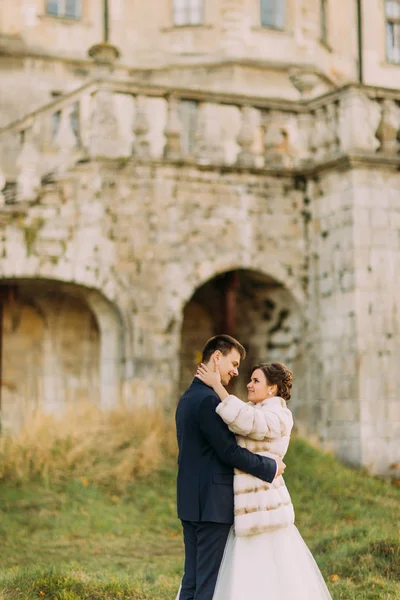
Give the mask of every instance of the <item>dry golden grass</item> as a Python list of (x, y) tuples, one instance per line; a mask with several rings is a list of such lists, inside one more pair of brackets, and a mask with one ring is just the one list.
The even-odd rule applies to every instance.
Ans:
[(129, 407), (122, 404), (108, 411), (102, 411), (91, 403), (73, 406), (61, 415), (57, 417), (38, 412), (28, 420), (18, 436), (0, 436), (0, 479), (20, 483), (36, 480), (52, 482), (61, 482), (70, 479), (80, 479), (82, 483), (108, 487), (121, 491), (130, 483), (136, 479), (150, 474), (160, 469), (164, 461), (176, 455), (176, 444), (175, 427), (172, 417), (165, 415), (162, 409), (139, 407)]

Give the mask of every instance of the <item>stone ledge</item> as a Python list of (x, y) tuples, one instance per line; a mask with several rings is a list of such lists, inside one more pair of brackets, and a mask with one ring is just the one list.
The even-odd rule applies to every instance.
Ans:
[[(150, 170), (157, 168), (169, 168), (186, 170), (190, 169), (202, 173), (218, 173), (222, 175), (236, 175), (248, 174), (258, 176), (266, 176), (278, 178), (306, 178), (324, 171), (374, 167), (396, 172), (400, 171), (400, 156), (372, 153), (354, 153), (350, 154), (339, 154), (329, 157), (325, 160), (317, 163), (311, 163), (302, 165), (261, 167), (210, 163), (205, 164), (199, 163), (192, 159), (138, 159), (134, 157), (128, 158), (104, 159), (77, 163), (62, 179), (72, 178), (87, 165), (95, 163), (101, 164), (108, 169), (110, 173), (126, 171), (133, 167), (144, 167)], [(40, 204), (40, 199), (6, 204), (0, 206), (0, 214), (26, 213), (33, 205)]]

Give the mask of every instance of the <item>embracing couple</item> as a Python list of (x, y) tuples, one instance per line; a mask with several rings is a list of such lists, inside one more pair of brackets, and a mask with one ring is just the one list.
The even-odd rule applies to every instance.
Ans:
[(185, 549), (184, 573), (177, 600), (331, 600), (330, 595), (316, 563), (294, 524), (294, 512), (289, 493), (282, 476), (285, 468), (283, 458), (287, 450), (293, 425), (292, 413), (286, 406), (292, 385), (292, 372), (280, 362), (261, 364), (253, 368), (248, 386), (248, 403), (230, 394), (224, 388), (238, 373), (240, 363), (245, 357), (245, 349), (237, 340), (227, 335), (219, 335), (210, 339), (203, 348), (202, 362), (191, 385), (180, 399), (176, 413), (176, 422), (179, 451), (177, 489), (178, 516), (182, 523)]

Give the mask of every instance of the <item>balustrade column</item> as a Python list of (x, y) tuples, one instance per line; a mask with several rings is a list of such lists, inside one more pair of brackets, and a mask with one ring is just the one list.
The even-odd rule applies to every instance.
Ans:
[(320, 107), (315, 111), (315, 115), (313, 139), (313, 145), (315, 152), (315, 156), (318, 161), (324, 160), (329, 152), (331, 141), (331, 136), (328, 125), (326, 107)]
[(164, 155), (165, 159), (178, 160), (182, 157), (182, 124), (179, 115), (179, 101), (175, 96), (170, 96), (168, 100), (168, 111), (166, 127), (164, 133), (166, 140), (164, 151)]
[(264, 149), (265, 168), (277, 167), (281, 167), (285, 165), (286, 141), (286, 133), (283, 127), (279, 114), (272, 111), (264, 117), (263, 124), (265, 131), (263, 142)]
[(105, 85), (101, 85), (93, 97), (93, 102), (91, 118), (90, 130), (89, 153), (91, 158), (118, 158), (121, 150), (121, 142), (119, 132), (119, 124), (116, 116), (113, 92)]
[(40, 154), (34, 139), (32, 127), (24, 131), (22, 149), (16, 161), (17, 170), (16, 187), (16, 197), (17, 201), (34, 201), (37, 197), (41, 182), (40, 159)]
[(136, 99), (136, 109), (133, 132), (135, 137), (133, 148), (133, 155), (138, 158), (142, 159), (149, 158), (150, 154), (150, 148), (148, 136), (149, 136), (149, 126), (145, 103), (146, 103), (146, 97), (138, 95)]
[(221, 131), (220, 122), (218, 116), (218, 105), (204, 102), (199, 108), (199, 115), (196, 136), (196, 147), (195, 156), (197, 161), (204, 164), (219, 164), (223, 162), (224, 156), (223, 149), (221, 143)]
[(254, 142), (255, 133), (254, 126), (252, 121), (253, 109), (246, 106), (242, 108), (242, 118), (241, 127), (236, 141), (240, 147), (240, 150), (237, 157), (237, 164), (240, 166), (253, 167), (255, 164), (255, 155), (252, 149)]
[(327, 105), (326, 110), (327, 132), (328, 136), (327, 145), (327, 149), (330, 154), (336, 154), (338, 150), (339, 145), (338, 128), (338, 105), (336, 101)]
[(400, 105), (393, 100), (385, 99), (382, 104), (382, 114), (379, 126), (376, 135), (381, 144), (380, 151), (388, 154), (397, 155), (400, 149), (400, 141), (399, 137), (400, 133)]
[(54, 136), (52, 119), (54, 115), (50, 115), (46, 113), (41, 116), (40, 121), (40, 148), (41, 152), (46, 153), (51, 152), (54, 148)]
[(65, 173), (71, 165), (71, 158), (74, 154), (77, 146), (77, 140), (72, 128), (71, 117), (73, 106), (71, 105), (66, 107), (62, 111), (59, 126), (54, 141), (54, 145), (58, 150), (57, 163), (58, 161), (57, 172), (60, 174)]
[(297, 150), (297, 159), (300, 165), (308, 165), (313, 157), (312, 152), (313, 124), (314, 126), (312, 115), (308, 112), (306, 113), (300, 113), (297, 118), (298, 137), (296, 146)]

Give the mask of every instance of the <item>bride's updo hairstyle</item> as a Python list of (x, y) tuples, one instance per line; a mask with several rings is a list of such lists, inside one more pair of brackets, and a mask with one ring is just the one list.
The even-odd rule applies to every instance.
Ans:
[(252, 373), (257, 369), (260, 369), (265, 375), (268, 385), (277, 385), (277, 395), (288, 401), (291, 397), (291, 391), (293, 380), (293, 374), (282, 362), (274, 362), (270, 363), (263, 363), (254, 367)]

